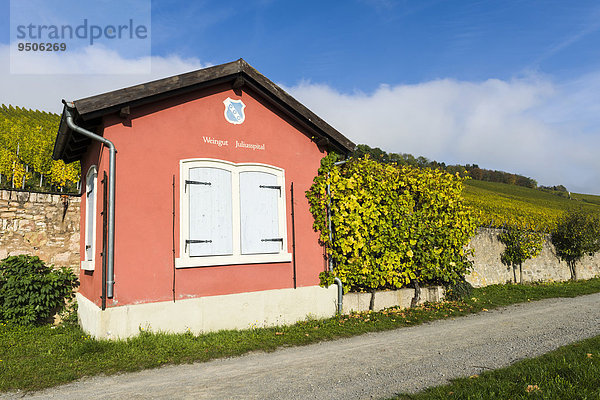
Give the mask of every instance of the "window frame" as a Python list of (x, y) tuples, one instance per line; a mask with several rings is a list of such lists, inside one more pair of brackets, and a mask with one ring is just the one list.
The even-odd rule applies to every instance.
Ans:
[[(179, 239), (179, 257), (175, 259), (175, 268), (184, 268), (246, 264), (271, 263), (292, 262), (292, 254), (288, 252), (287, 229), (285, 172), (282, 168), (260, 163), (235, 163), (223, 160), (207, 158), (197, 158), (180, 160)], [(186, 190), (185, 180), (189, 179), (189, 169), (201, 167), (223, 169), (231, 172), (232, 198), (232, 235), (233, 255), (225, 255), (189, 256), (185, 244), (189, 237), (189, 194)], [(283, 240), (282, 249), (277, 253), (241, 254), (241, 211), (239, 174), (243, 172), (265, 172), (277, 176), (277, 182), (281, 187), (281, 195), (278, 201), (278, 217), (279, 235)]]
[[(85, 201), (86, 211), (84, 221), (84, 244), (83, 259), (80, 263), (80, 269), (87, 271), (95, 271), (96, 251), (96, 242), (97, 218), (96, 211), (97, 213), (98, 187), (97, 183), (98, 179), (98, 169), (96, 165), (91, 165), (86, 174), (85, 183), (85, 195), (86, 203)], [(92, 193), (93, 199), (93, 209), (90, 214), (88, 198), (87, 194), (91, 176), (93, 176), (92, 184), (93, 183)], [(91, 259), (87, 259), (87, 251), (86, 247), (89, 243), (91, 247)], [(88, 228), (89, 224), (92, 224), (92, 237), (89, 239)]]

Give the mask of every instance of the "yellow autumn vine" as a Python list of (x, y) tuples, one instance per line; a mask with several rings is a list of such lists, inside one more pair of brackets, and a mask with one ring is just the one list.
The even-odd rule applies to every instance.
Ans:
[[(318, 175), (307, 194), (314, 220), (314, 228), (321, 233), (320, 238), (334, 262), (334, 272), (323, 272), (320, 276), (322, 285), (332, 284), (333, 276), (339, 277), (346, 290), (368, 290), (405, 287), (412, 283), (455, 283), (467, 273), (469, 267), (464, 248), (477, 229), (478, 223), (476, 215), (464, 205), (461, 195), (463, 178), (437, 170), (383, 164), (367, 158), (353, 159), (341, 166), (334, 165), (337, 155), (329, 155), (322, 160)], [(327, 209), (331, 203), (332, 240), (330, 242)], [(330, 196), (326, 193), (330, 184)]]
[(22, 187), (23, 181), (28, 182), (34, 190), (42, 181), (61, 188), (68, 185), (74, 187), (80, 178), (80, 168), (78, 162), (66, 164), (62, 161), (52, 160), (52, 152), (60, 120), (60, 116), (56, 114), (10, 106), (0, 105), (0, 181), (6, 185), (7, 181), (12, 181), (15, 187)]

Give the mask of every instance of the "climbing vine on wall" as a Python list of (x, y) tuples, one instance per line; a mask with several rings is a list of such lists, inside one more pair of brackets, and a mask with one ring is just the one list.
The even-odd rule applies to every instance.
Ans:
[[(322, 285), (331, 284), (334, 276), (338, 276), (344, 285), (345, 290), (372, 290), (386, 288), (400, 288), (415, 283), (455, 283), (466, 274), (470, 265), (467, 260), (465, 247), (478, 226), (477, 216), (464, 205), (461, 195), (463, 178), (442, 171), (380, 163), (368, 158), (354, 159), (340, 166), (334, 165), (338, 158), (333, 153), (322, 160), (318, 175), (307, 194), (314, 220), (314, 225), (334, 262), (333, 272), (323, 272), (320, 276)], [(329, 203), (331, 208), (332, 240), (330, 240), (327, 213)], [(329, 183), (330, 196), (327, 189)]]

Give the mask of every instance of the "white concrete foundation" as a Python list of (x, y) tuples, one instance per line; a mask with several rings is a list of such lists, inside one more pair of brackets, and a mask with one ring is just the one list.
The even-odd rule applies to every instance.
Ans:
[[(374, 301), (374, 311), (380, 311), (386, 308), (396, 307), (405, 308), (410, 308), (412, 299), (414, 296), (414, 288), (404, 288), (404, 289), (385, 291), (376, 291)], [(343, 296), (343, 313), (347, 314), (353, 312), (363, 312), (369, 310), (371, 297), (371, 293), (356, 293), (348, 293)], [(431, 287), (425, 287), (421, 288), (421, 292), (419, 304), (423, 304), (426, 302), (435, 302), (444, 301), (445, 293), (443, 286), (433, 286)]]
[(78, 312), (79, 322), (85, 332), (96, 338), (105, 339), (120, 339), (138, 335), (141, 330), (176, 333), (191, 332), (195, 334), (232, 329), (242, 329), (291, 324), (307, 318), (326, 318), (336, 315), (337, 286), (333, 285), (328, 288), (323, 288), (318, 286), (273, 290), (196, 298), (173, 301), (121, 306), (108, 308), (104, 311), (81, 294), (77, 292)]

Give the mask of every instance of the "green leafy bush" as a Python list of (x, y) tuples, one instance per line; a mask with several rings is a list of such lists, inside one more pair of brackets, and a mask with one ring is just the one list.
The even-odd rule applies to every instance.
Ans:
[(445, 299), (452, 301), (458, 301), (471, 298), (474, 289), (472, 285), (463, 278), (455, 283), (447, 285), (445, 289)]
[(67, 300), (71, 300), (74, 295), (74, 288), (79, 285), (77, 278), (69, 268), (64, 267), (55, 270), (48, 266), (36, 256), (19, 255), (6, 258), (0, 262), (0, 321), (23, 325), (37, 325), (49, 322), (56, 313), (64, 310)]
[(600, 218), (597, 216), (583, 210), (570, 210), (561, 217), (551, 234), (551, 241), (555, 247), (557, 256), (568, 264), (571, 274), (571, 279), (577, 279), (575, 265), (586, 254), (592, 255), (600, 250)]
[[(476, 230), (477, 219), (464, 204), (460, 196), (463, 179), (438, 170), (383, 164), (367, 158), (353, 159), (341, 167), (335, 165), (336, 155), (329, 155), (323, 159), (319, 173), (307, 194), (314, 220), (314, 228), (321, 232), (320, 240), (324, 243), (335, 264), (333, 275), (326, 271), (320, 275), (322, 286), (330, 283), (334, 274), (344, 283), (345, 290), (372, 290), (390, 288), (394, 289), (422, 283), (454, 283), (461, 279), (470, 267), (464, 247)], [(331, 217), (333, 242), (329, 238), (327, 211), (331, 206)], [(330, 196), (326, 186), (330, 185)]]

